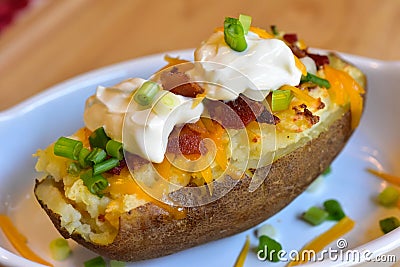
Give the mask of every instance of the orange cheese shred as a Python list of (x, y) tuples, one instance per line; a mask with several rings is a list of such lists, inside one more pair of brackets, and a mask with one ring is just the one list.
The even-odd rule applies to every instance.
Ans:
[(305, 102), (309, 106), (313, 106), (316, 102), (317, 104), (318, 100), (308, 94), (307, 91), (304, 91), (296, 87), (288, 85), (285, 85), (280, 88), (282, 90), (291, 90), (297, 98)]
[(367, 171), (376, 176), (381, 178), (386, 181), (394, 185), (400, 186), (400, 177), (396, 176), (383, 172), (368, 168)]
[(53, 266), (52, 264), (44, 260), (33, 252), (26, 244), (27, 240), (16, 228), (8, 216), (1, 214), (0, 215), (0, 227), (4, 233), (5, 235), (13, 246), (23, 257), (30, 260), (47, 266)]

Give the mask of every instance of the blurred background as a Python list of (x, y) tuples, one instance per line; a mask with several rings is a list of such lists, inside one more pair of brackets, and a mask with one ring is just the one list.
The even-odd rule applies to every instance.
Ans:
[(165, 1), (157, 0), (0, 0), (0, 110), (4, 110), (45, 89), (50, 86), (84, 72), (114, 63), (150, 54), (195, 47), (210, 35), (214, 28), (222, 25), (225, 16), (237, 16), (241, 13), (251, 15), (253, 19), (252, 25), (269, 29), (270, 25), (276, 24), (279, 29), (288, 33), (296, 33), (311, 47), (323, 48), (384, 60), (400, 60), (400, 0), (337, 0), (333, 1), (307, 0), (172, 0)]

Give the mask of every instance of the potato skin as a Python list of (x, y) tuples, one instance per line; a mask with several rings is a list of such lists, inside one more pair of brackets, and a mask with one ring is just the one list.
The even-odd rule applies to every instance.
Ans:
[[(351, 116), (348, 112), (332, 124), (329, 129), (303, 146), (280, 158), (274, 162), (263, 184), (254, 192), (249, 192), (248, 187), (251, 179), (247, 176), (241, 179), (230, 192), (218, 200), (203, 206), (188, 208), (186, 218), (179, 220), (175, 219), (166, 211), (152, 203), (148, 203), (122, 215), (120, 219), (120, 230), (113, 243), (103, 246), (90, 243), (77, 234), (69, 235), (67, 231), (61, 228), (59, 216), (48, 209), (46, 205), (37, 199), (61, 234), (66, 238), (71, 238), (93, 251), (108, 258), (124, 261), (136, 261), (164, 256), (214, 240), (233, 235), (248, 229), (262, 222), (281, 210), (303, 192), (312, 181), (327, 168), (342, 149), (351, 135)], [(36, 186), (41, 182), (37, 181)]]

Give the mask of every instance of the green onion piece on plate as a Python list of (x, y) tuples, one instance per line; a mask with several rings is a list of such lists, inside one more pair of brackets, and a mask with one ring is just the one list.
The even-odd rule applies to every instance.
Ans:
[(378, 200), (379, 204), (380, 204), (387, 207), (394, 206), (397, 202), (399, 199), (400, 194), (398, 190), (394, 187), (392, 186), (388, 186), (384, 189), (382, 190), (378, 196)]
[(84, 262), (84, 267), (106, 267), (106, 263), (104, 259), (100, 256), (93, 258)]
[(142, 85), (136, 92), (134, 96), (134, 100), (140, 105), (143, 106), (147, 106), (152, 103), (153, 100), (157, 93), (161, 90), (160, 86), (156, 83), (151, 81), (147, 81), (142, 84)]
[(106, 189), (108, 185), (108, 181), (101, 174), (97, 175), (93, 175), (93, 171), (94, 170), (90, 169), (84, 173), (80, 175), (80, 177), (83, 181), (84, 184), (92, 194), (99, 195), (100, 197), (100, 192), (105, 189)]
[(272, 93), (272, 98), (271, 105), (272, 111), (280, 111), (285, 110), (289, 108), (289, 105), (293, 97), (292, 91), (290, 90), (274, 90)]
[(330, 165), (327, 169), (324, 170), (326, 171), (323, 171), (322, 175), (325, 176), (331, 173), (332, 169)]
[(239, 20), (241, 23), (243, 27), (244, 33), (247, 34), (249, 30), (251, 25), (252, 17), (247, 15), (240, 14), (239, 16)]
[(52, 240), (49, 245), (51, 256), (54, 260), (59, 261), (65, 260), (71, 253), (71, 250), (67, 241), (63, 238), (57, 238), (53, 240)]
[(89, 142), (92, 149), (96, 147), (103, 149), (105, 149), (107, 143), (110, 139), (105, 132), (104, 128), (102, 127), (101, 127), (97, 129), (89, 136)]
[(113, 168), (119, 165), (119, 159), (115, 158), (110, 158), (94, 165), (93, 168), (93, 175), (95, 176), (112, 169)]
[(303, 219), (304, 220), (312, 225), (318, 225), (325, 221), (328, 217), (329, 213), (324, 210), (314, 206), (312, 207), (311, 207), (304, 213), (302, 217)]
[(106, 145), (106, 150), (107, 154), (118, 159), (118, 160), (122, 160), (123, 158), (123, 147), (122, 143), (114, 140), (109, 140)]
[(98, 147), (95, 147), (89, 154), (86, 158), (87, 161), (93, 162), (93, 164), (96, 164), (102, 162), (107, 157), (107, 153), (102, 149)]
[(399, 227), (400, 225), (400, 221), (395, 217), (390, 217), (383, 219), (379, 221), (379, 224), (382, 231), (385, 234)]
[(273, 239), (265, 235), (261, 235), (259, 239), (258, 252), (258, 256), (262, 259), (267, 260), (272, 262), (276, 262), (280, 261), (279, 257), (279, 253), (282, 249), (282, 245), (280, 243)]
[(322, 87), (329, 89), (331, 86), (328, 80), (324, 79), (310, 73), (307, 73), (307, 75), (301, 77), (301, 82), (310, 82), (319, 86)]
[(245, 32), (243, 27), (241, 23), (238, 19), (227, 17), (226, 16), (224, 23), (224, 37), (225, 41), (229, 47), (236, 51), (240, 52), (244, 51), (247, 47), (247, 43), (245, 37)]
[(60, 137), (56, 142), (54, 145), (54, 154), (58, 156), (60, 156), (74, 160), (78, 160), (79, 153), (83, 146), (82, 142), (69, 138), (64, 137)]
[(126, 263), (121, 261), (111, 260), (110, 261), (110, 267), (125, 267), (126, 265)]
[(339, 202), (333, 199), (331, 199), (324, 202), (323, 205), (325, 209), (328, 213), (329, 214), (327, 219), (332, 220), (338, 221), (345, 217), (346, 216)]

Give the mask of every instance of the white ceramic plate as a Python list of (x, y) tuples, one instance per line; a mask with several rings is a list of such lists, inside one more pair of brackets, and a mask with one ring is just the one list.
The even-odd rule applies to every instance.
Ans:
[[(376, 256), (384, 253), (395, 254), (400, 259), (399, 252), (391, 251), (400, 245), (400, 228), (384, 236), (380, 232), (378, 222), (381, 218), (391, 215), (399, 215), (399, 209), (383, 209), (374, 202), (375, 195), (387, 184), (364, 171), (367, 166), (400, 175), (399, 120), (400, 106), (397, 102), (400, 97), (400, 62), (386, 62), (347, 55), (342, 55), (361, 68), (368, 76), (368, 91), (367, 106), (361, 124), (340, 156), (334, 161), (331, 174), (325, 177), (321, 187), (315, 192), (305, 192), (287, 207), (267, 221), (279, 232), (276, 238), (282, 245), (285, 251), (298, 250), (316, 236), (331, 227), (333, 223), (325, 223), (316, 227), (309, 226), (298, 218), (303, 211), (313, 205), (322, 205), (323, 201), (330, 198), (338, 199), (342, 204), (347, 215), (356, 221), (356, 227), (344, 237), (347, 242), (347, 248), (374, 252)], [(59, 235), (32, 195), (34, 179), (41, 176), (34, 171), (35, 160), (31, 155), (39, 148), (44, 148), (60, 136), (71, 134), (83, 125), (82, 117), (85, 99), (94, 92), (97, 85), (110, 85), (129, 77), (147, 77), (164, 65), (163, 53), (122, 63), (91, 72), (77, 77), (60, 84), (10, 109), (0, 113), (0, 213), (8, 214), (17, 227), (28, 239), (28, 244), (37, 254), (58, 266), (83, 266), (84, 261), (97, 255), (70, 241), (74, 253), (68, 260), (61, 262), (53, 262), (49, 256), (48, 243)], [(128, 266), (232, 266), (244, 243), (246, 235), (250, 235), (253, 248), (258, 245), (252, 229), (243, 233), (168, 256), (156, 259), (134, 263)], [(41, 266), (20, 257), (0, 232), (0, 265), (13, 266)], [(265, 266), (266, 263), (258, 260), (255, 253), (250, 252), (244, 266)], [(169, 53), (190, 59), (192, 52), (188, 50)], [(287, 264), (282, 262), (272, 266), (281, 266)], [(334, 261), (323, 265), (340, 263)], [(332, 244), (332, 248), (336, 248), (336, 244)]]

